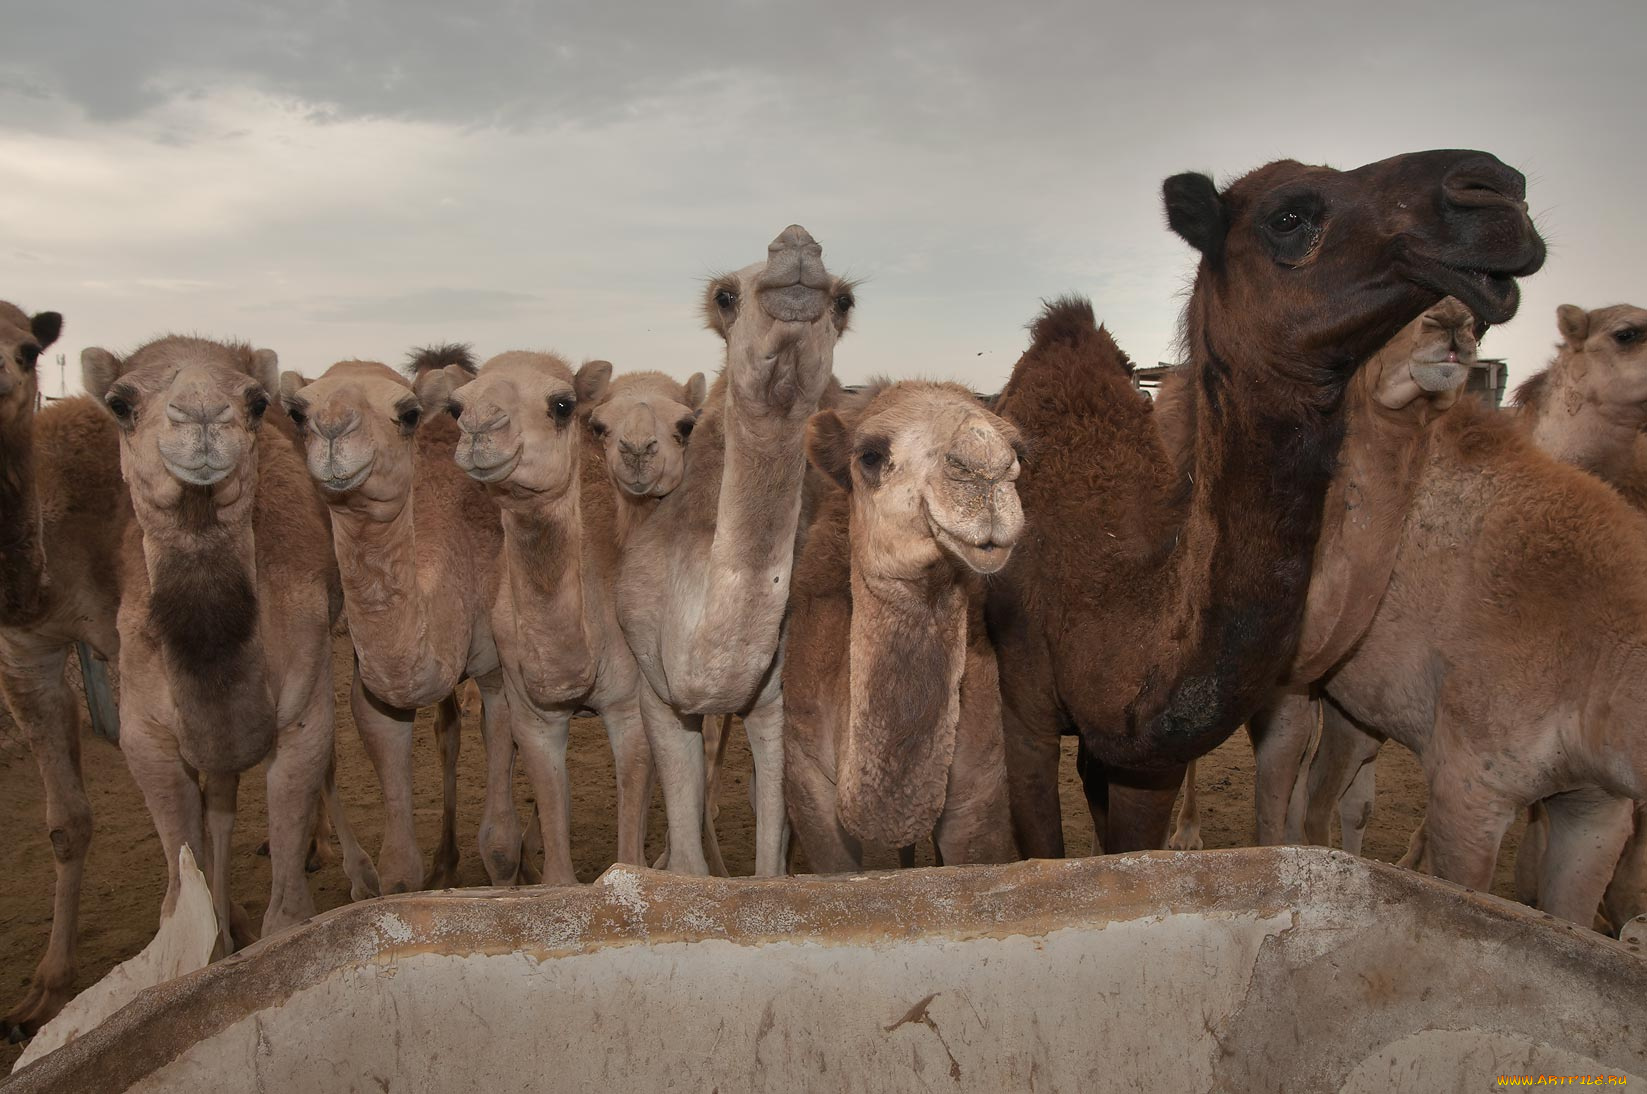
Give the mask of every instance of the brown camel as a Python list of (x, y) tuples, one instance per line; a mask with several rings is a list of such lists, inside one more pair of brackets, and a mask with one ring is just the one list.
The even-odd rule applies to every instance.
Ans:
[(782, 749), (781, 636), (803, 508), (805, 422), (835, 387), (831, 370), (835, 343), (846, 329), (854, 301), (852, 286), (825, 270), (819, 245), (803, 228), (791, 225), (773, 241), (764, 260), (711, 281), (705, 297), (706, 319), (726, 343), (726, 361), (687, 450), (683, 482), (629, 538), (618, 587), (618, 616), (642, 672), (641, 710), (664, 792), (669, 823), (670, 869), (702, 874), (709, 868), (702, 848), (706, 761), (700, 732), (703, 714), (741, 714), (754, 758), (756, 805), (756, 873), (769, 876), (783, 872), (786, 854)]
[[(571, 717), (586, 707), (599, 712), (612, 745), (618, 777), (618, 860), (642, 866), (652, 763), (638, 703), (639, 673), (617, 621), (613, 592), (619, 563), (618, 508), (597, 441), (586, 427), (590, 409), (603, 398), (613, 367), (605, 361), (588, 362), (574, 374), (565, 361), (548, 353), (508, 352), (490, 359), (475, 378), (446, 393), (443, 406), (459, 423), (456, 465), (482, 486), (501, 513), (503, 536), (496, 597), (491, 607), (491, 628), (501, 664), (515, 742), (535, 792), (545, 852), (544, 880), (553, 884), (575, 884), (570, 841), (570, 798), (566, 754)], [(438, 384), (463, 377), (431, 377), (427, 399)]]
[[(1448, 297), (1406, 326), (1358, 372), (1345, 399), (1346, 440), (1325, 504), (1298, 648), (1287, 685), (1247, 722), (1256, 758), (1255, 805), (1258, 844), (1271, 845), (1287, 841), (1288, 810), (1303, 759), (1321, 716), (1311, 689), (1332, 665), (1343, 658), (1369, 623), (1386, 583), (1423, 448), (1423, 429), (1456, 401), (1477, 356), (1477, 323), (1467, 307)], [(1183, 419), (1192, 377), (1176, 371), (1164, 381), (1155, 411), (1169, 448), (1180, 460), (1189, 440)], [(1344, 801), (1344, 848), (1358, 854), (1370, 804), (1361, 797), (1371, 787), (1369, 767)], [(1192, 764), (1171, 846), (1188, 850), (1197, 824), (1193, 802), (1194, 768)], [(1343, 717), (1333, 708), (1327, 718)]]
[(1322, 839), (1330, 811), (1387, 736), (1418, 753), (1431, 785), (1428, 815), (1413, 851), (1419, 865), (1442, 877), (1479, 888), (1489, 885), (1501, 838), (1517, 810), (1543, 798), (1550, 842), (1535, 886), (1542, 909), (1588, 925), (1629, 834), (1632, 799), (1647, 798), (1647, 740), (1633, 723), (1647, 702), (1641, 653), (1647, 645), (1647, 518), (1603, 482), (1542, 452), (1525, 424), (1466, 399), (1424, 428), (1412, 482), (1389, 484), (1393, 500), (1369, 489), (1362, 499), (1368, 507), (1406, 514), (1397, 537), (1345, 524), (1348, 532), (1379, 541), (1366, 550), (1395, 552), (1377, 609), (1349, 655), (1325, 676), (1324, 693), (1346, 718), (1326, 723), (1312, 772), (1305, 838)]
[(1064, 852), (1056, 776), (1060, 729), (1078, 730), (1099, 788), (1091, 797), (1106, 851), (1162, 846), (1184, 764), (1223, 740), (1264, 702), (1295, 653), (1323, 504), (1343, 435), (1342, 398), (1356, 368), (1425, 309), (1450, 292), (1493, 322), (1512, 316), (1519, 300), (1515, 278), (1540, 268), (1545, 250), (1525, 211), (1523, 176), (1483, 152), (1435, 151), (1400, 156), (1346, 172), (1285, 161), (1265, 166), (1220, 192), (1204, 174), (1175, 175), (1164, 186), (1169, 225), (1202, 253), (1184, 327), (1193, 383), (1194, 445), (1182, 475), (1172, 466), (1126, 360), (1083, 303), (1057, 303), (1036, 323), (1031, 345), (995, 407), (1024, 431), (1037, 458), (1018, 484), (1032, 533), (990, 590), (989, 620), (999, 653), (1015, 829), (1024, 854), (1049, 857)]
[(983, 626), (983, 577), (1004, 567), (1024, 525), (1016, 490), (1021, 443), (1015, 427), (986, 410), (969, 390), (954, 384), (906, 382), (871, 389), (858, 412), (821, 411), (809, 423), (808, 454), (813, 464), (841, 486), (822, 499), (796, 566), (783, 667), (786, 803), (791, 825), (816, 873), (861, 870), (863, 842), (902, 849), (931, 834), (944, 864), (1012, 861), (1016, 856), (1010, 825), (995, 655)]
[(168, 861), (167, 909), (178, 895), (178, 849), (184, 844), (207, 868), (225, 951), (232, 950), (229, 857), (240, 774), (267, 757), (271, 893), (261, 930), (266, 935), (306, 919), (315, 911), (303, 863), (332, 758), (334, 712), (330, 632), (342, 601), (324, 516), (291, 441), (263, 423), (277, 361), (271, 351), (175, 335), (153, 341), (123, 359), (95, 347), (82, 352), (83, 387), (106, 407), (119, 431), (120, 465), (135, 513), (122, 546), (120, 576), (121, 748), (152, 816)]
[[(410, 380), (377, 362), (343, 361), (312, 382), (290, 371), (280, 378), (281, 398), (306, 447), (308, 473), (320, 484), (328, 507), (357, 667), (350, 707), (383, 789), (387, 818), (378, 867), (384, 893), (417, 890), (426, 884), (412, 810), (412, 723), (418, 706), (441, 704), (440, 731), (449, 790), (457, 740), (454, 692), (464, 678), (473, 678), (481, 689), (488, 775), (479, 846), (489, 876), (495, 884), (510, 884), (533, 871), (521, 855), (521, 826), (512, 801), (513, 741), (488, 611), (496, 592), (502, 526), (482, 487), (468, 478), (451, 462), (460, 431), (445, 413), (429, 414)], [(441, 367), (420, 371), (416, 381), (440, 403), (451, 384)], [(456, 863), (453, 851), (437, 853), (435, 881)]]
[(0, 1032), (15, 1037), (31, 1035), (67, 1002), (75, 979), (78, 905), (86, 857), (92, 835), (92, 813), (81, 776), (79, 703), (64, 674), (73, 643), (82, 641), (105, 660), (118, 658), (118, 557), (131, 506), (119, 475), (119, 448), (115, 425), (93, 400), (81, 397), (55, 402), (37, 414), (37, 361), (60, 334), (62, 319), (55, 311), (29, 316), (10, 303), (0, 302), (0, 689), (34, 756), (44, 785), (46, 822), (56, 870), (50, 939), (22, 1000), (0, 1019)]

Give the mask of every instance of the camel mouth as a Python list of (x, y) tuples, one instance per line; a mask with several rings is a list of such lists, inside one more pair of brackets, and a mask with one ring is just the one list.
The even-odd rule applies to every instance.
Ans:
[(1413, 381), (1423, 390), (1430, 393), (1438, 393), (1452, 390), (1460, 386), (1466, 381), (1472, 361), (1452, 360), (1448, 361), (1413, 361), (1408, 368)]
[(655, 479), (648, 479), (644, 481), (631, 481), (620, 477), (617, 482), (626, 493), (636, 497), (647, 497), (652, 495), (657, 483)]
[(339, 494), (346, 493), (360, 486), (371, 474), (375, 461), (371, 460), (349, 475), (333, 475), (319, 480), (319, 485), (329, 493)]
[(1525, 264), (1513, 271), (1453, 265), (1441, 260), (1415, 254), (1410, 259), (1406, 275), (1408, 280), (1443, 297), (1451, 296), (1462, 302), (1481, 322), (1496, 325), (1508, 322), (1516, 314), (1520, 301), (1520, 292), (1517, 276), (1527, 272)]
[(935, 538), (942, 548), (975, 572), (986, 575), (996, 573), (1007, 564), (1015, 544), (998, 542), (992, 536), (980, 543), (952, 532), (929, 518), (929, 523)]
[(522, 445), (518, 444), (507, 457), (496, 463), (485, 465), (478, 462), (471, 462), (470, 466), (464, 469), (471, 478), (483, 484), (496, 484), (509, 478), (516, 470), (520, 462), (522, 454)]
[(222, 481), (232, 471), (233, 463), (221, 468), (214, 467), (208, 459), (203, 459), (200, 464), (191, 467), (180, 464), (162, 454), (162, 462), (169, 474), (176, 479), (189, 485), (200, 486), (212, 486)]
[(770, 318), (779, 322), (813, 323), (824, 314), (828, 304), (828, 295), (824, 290), (808, 286), (803, 283), (779, 288), (763, 289), (760, 294), (760, 305)]

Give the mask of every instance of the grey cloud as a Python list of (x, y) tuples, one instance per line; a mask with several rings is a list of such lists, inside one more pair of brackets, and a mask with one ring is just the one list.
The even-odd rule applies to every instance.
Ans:
[(542, 299), (531, 294), (502, 290), (454, 288), (431, 288), (381, 296), (345, 296), (268, 304), (255, 308), (261, 312), (289, 312), (318, 323), (345, 323), (429, 325), (481, 322), (513, 318), (544, 307)]

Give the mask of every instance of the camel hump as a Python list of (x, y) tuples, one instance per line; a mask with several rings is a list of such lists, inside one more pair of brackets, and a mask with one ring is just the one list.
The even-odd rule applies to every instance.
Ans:
[(471, 345), (464, 343), (444, 343), (417, 348), (409, 353), (404, 370), (408, 376), (415, 378), (427, 372), (441, 370), (448, 366), (455, 365), (472, 375), (478, 373), (477, 364)]
[(1111, 360), (1129, 378), (1134, 366), (1105, 328), (1097, 323), (1090, 299), (1068, 294), (1047, 302), (1041, 314), (1031, 325), (1031, 354), (1061, 345), (1080, 350), (1099, 351)]

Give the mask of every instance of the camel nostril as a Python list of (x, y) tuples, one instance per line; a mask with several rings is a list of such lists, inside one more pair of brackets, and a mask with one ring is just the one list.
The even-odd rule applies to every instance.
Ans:
[(1525, 177), (1518, 171), (1504, 164), (1495, 157), (1484, 155), (1468, 159), (1454, 166), (1444, 178), (1443, 189), (1448, 203), (1458, 207), (1471, 208), (1508, 204), (1518, 204), (1524, 201), (1526, 190)]
[(792, 249), (798, 249), (817, 245), (815, 240), (805, 228), (793, 223), (777, 236), (769, 246), (769, 252), (775, 252)]

